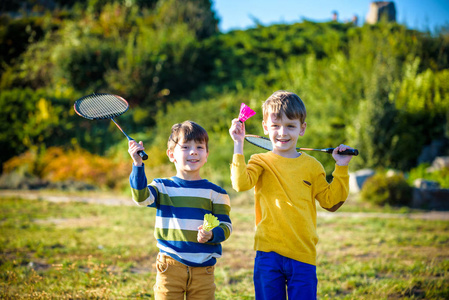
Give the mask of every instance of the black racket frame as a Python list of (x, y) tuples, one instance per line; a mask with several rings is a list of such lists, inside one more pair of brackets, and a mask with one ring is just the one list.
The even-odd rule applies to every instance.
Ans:
[[(130, 142), (135, 140), (129, 136), (121, 127), (114, 118), (119, 116), (128, 111), (129, 107), (129, 103), (122, 97), (117, 95), (106, 93), (95, 93), (88, 95), (84, 96), (75, 101), (74, 105), (74, 109), (77, 114), (82, 117), (90, 120), (111, 119), (114, 123)], [(81, 103), (87, 99), (97, 98), (100, 99), (105, 96), (114, 97), (122, 101), (126, 106), (126, 107), (123, 111), (96, 116), (93, 117), (82, 112), (80, 108)], [(148, 155), (142, 150), (137, 152), (141, 156), (142, 160), (148, 160)]]

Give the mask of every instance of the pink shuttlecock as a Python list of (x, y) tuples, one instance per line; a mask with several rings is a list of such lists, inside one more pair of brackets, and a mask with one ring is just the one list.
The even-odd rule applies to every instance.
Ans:
[(242, 123), (244, 122), (251, 117), (257, 113), (254, 111), (249, 107), (246, 104), (242, 103), (241, 104), (239, 118), (239, 119)]

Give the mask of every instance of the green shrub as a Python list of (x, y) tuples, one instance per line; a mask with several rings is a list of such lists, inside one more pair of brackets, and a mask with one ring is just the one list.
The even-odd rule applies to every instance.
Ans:
[(387, 205), (396, 206), (403, 206), (407, 205), (411, 202), (412, 188), (408, 184), (402, 173), (396, 173), (392, 175), (383, 173), (379, 173), (366, 180), (362, 188), (361, 195), (362, 200), (368, 202), (381, 206)]
[(32, 148), (37, 148), (41, 145), (51, 145), (51, 141), (56, 141), (66, 140), (67, 134), (67, 128), (66, 126), (69, 110), (62, 99), (58, 104), (57, 100), (50, 96), (43, 90), (33, 90), (29, 88), (24, 89), (4, 90), (0, 92), (0, 147), (2, 150), (0, 153), (0, 165), (10, 158), (24, 152)]
[(5, 66), (14, 63), (20, 55), (20, 54), (24, 52), (30, 44), (41, 39), (44, 35), (43, 22), (43, 18), (34, 16), (25, 18), (13, 18), (3, 13), (0, 17), (0, 61), (2, 62), (0, 65), (0, 73), (4, 70)]
[(449, 168), (444, 168), (430, 172), (428, 171), (431, 164), (427, 163), (423, 163), (418, 166), (410, 171), (407, 180), (410, 185), (413, 185), (413, 182), (417, 179), (423, 179), (438, 182), (441, 188), (449, 189)]

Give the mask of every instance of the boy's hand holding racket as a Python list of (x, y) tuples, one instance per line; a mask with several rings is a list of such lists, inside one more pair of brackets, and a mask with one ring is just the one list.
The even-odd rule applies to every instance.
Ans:
[(141, 166), (143, 162), (142, 158), (139, 154), (140, 152), (144, 150), (143, 143), (141, 140), (138, 144), (135, 140), (130, 140), (129, 143), (129, 147), (128, 152), (133, 160), (135, 166)]
[(341, 144), (333, 150), (332, 155), (335, 160), (337, 165), (342, 166), (344, 166), (348, 165), (353, 156), (354, 155), (344, 155), (338, 154), (338, 152), (342, 152), (349, 149), (354, 150), (354, 148), (352, 148), (346, 145), (342, 144)]

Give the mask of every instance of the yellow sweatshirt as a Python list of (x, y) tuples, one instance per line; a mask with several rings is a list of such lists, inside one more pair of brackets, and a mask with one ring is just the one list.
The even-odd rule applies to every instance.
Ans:
[(316, 230), (316, 199), (323, 208), (330, 208), (347, 199), (349, 188), (349, 180), (348, 167), (336, 165), (333, 174), (333, 181), (329, 184), (326, 180), (325, 171), (321, 163), (311, 156), (303, 153), (297, 158), (285, 158), (270, 152), (253, 155), (246, 166), (244, 156), (240, 154), (234, 154), (231, 169), (231, 177), (233, 188), (237, 191), (244, 191), (255, 187), (255, 210), (256, 228), (254, 249), (258, 251), (269, 252), (273, 251), (283, 256), (316, 266), (316, 245), (318, 241)]

